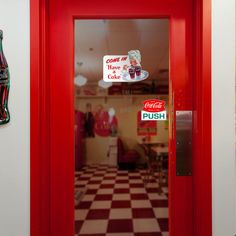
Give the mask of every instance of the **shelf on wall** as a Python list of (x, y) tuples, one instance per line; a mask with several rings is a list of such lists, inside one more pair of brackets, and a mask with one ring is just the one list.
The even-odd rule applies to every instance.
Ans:
[(152, 94), (146, 94), (138, 95), (130, 94), (132, 95), (126, 94), (128, 95), (124, 94), (121, 94), (123, 95), (94, 95), (90, 96), (82, 95), (76, 95), (76, 98), (85, 99), (96, 99), (113, 98), (141, 98), (145, 97), (149, 96), (148, 97), (162, 98), (166, 98), (170, 95), (164, 94), (158, 94), (160, 95)]
[(134, 102), (134, 98), (135, 99), (141, 98), (145, 100), (145, 98), (150, 98), (155, 99), (166, 100), (164, 101), (168, 100), (168, 96), (170, 95), (160, 94), (159, 95), (153, 94), (146, 94), (138, 95), (130, 94), (132, 95), (126, 94), (128, 95), (124, 94), (125, 95), (94, 95), (90, 96), (80, 95), (76, 95), (76, 99), (104, 99), (104, 103), (106, 104), (108, 99), (126, 99), (130, 101), (132, 103)]

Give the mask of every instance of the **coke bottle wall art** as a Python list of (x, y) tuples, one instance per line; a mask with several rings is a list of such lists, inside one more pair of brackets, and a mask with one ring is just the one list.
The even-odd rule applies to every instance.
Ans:
[(0, 125), (2, 125), (8, 123), (10, 120), (10, 116), (8, 108), (8, 100), (10, 85), (10, 76), (8, 66), (8, 64), (4, 55), (3, 50), (2, 42), (3, 38), (3, 32), (4, 31), (0, 30)]

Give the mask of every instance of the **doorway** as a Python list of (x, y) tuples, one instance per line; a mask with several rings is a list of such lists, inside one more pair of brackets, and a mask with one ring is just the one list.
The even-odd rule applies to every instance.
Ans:
[[(169, 235), (211, 235), (212, 216), (211, 201), (211, 133), (211, 83), (211, 5), (210, 1), (169, 0), (161, 1), (150, 0), (145, 6), (140, 0), (137, 4), (124, 1), (115, 6), (109, 0), (101, 0), (99, 4), (88, 1), (61, 0), (59, 5), (57, 1), (39, 0), (32, 0), (31, 5), (31, 166), (31, 235), (60, 236), (69, 236), (74, 234), (74, 119), (74, 71), (73, 67), (74, 53), (74, 19), (146, 19), (167, 17), (170, 21), (170, 76), (171, 80), (169, 109), (173, 108), (171, 127), (169, 138), (170, 157), (173, 162), (169, 163), (169, 187), (170, 191), (169, 202)], [(176, 174), (176, 111), (193, 111), (193, 169), (192, 176), (181, 176)]]
[[(162, 120), (152, 120), (144, 121), (140, 119), (144, 101), (156, 99), (164, 102), (165, 111), (169, 114), (168, 106), (169, 102), (169, 19), (148, 19), (102, 20), (75, 20), (75, 27), (75, 100), (74, 104), (75, 108), (75, 235), (84, 235), (88, 234), (99, 235), (109, 234), (114, 235), (168, 235), (168, 144), (169, 124), (168, 119)], [(134, 55), (142, 67), (143, 78), (138, 76), (128, 82), (104, 82), (103, 77), (103, 57), (107, 55), (126, 55), (130, 57)], [(123, 70), (128, 71), (129, 61)]]

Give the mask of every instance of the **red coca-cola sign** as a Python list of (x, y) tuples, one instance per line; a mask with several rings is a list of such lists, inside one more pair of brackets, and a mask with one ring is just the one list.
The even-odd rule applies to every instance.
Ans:
[(164, 104), (165, 106), (165, 101), (160, 100), (156, 99), (150, 99), (148, 100), (143, 101), (143, 110), (147, 112), (160, 112), (165, 110)]

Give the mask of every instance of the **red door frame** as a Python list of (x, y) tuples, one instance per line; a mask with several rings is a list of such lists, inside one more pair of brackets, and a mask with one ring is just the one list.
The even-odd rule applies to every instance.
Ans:
[[(192, 2), (188, 0), (150, 0), (150, 5), (143, 5), (142, 1), (138, 0), (135, 6), (142, 6), (137, 8), (132, 5), (135, 14), (128, 10), (127, 1), (121, 15), (114, 7), (115, 2), (108, 4), (108, 0), (100, 0), (100, 4), (96, 6), (92, 1), (68, 0), (31, 0), (30, 8), (31, 66), (31, 195), (31, 236), (73, 236), (73, 169), (74, 165), (73, 156), (73, 114), (72, 110), (73, 98), (73, 82), (68, 82), (69, 78), (73, 78), (73, 58), (64, 59), (59, 55), (73, 55), (73, 18), (147, 18), (168, 17), (175, 20), (175, 24), (171, 26), (171, 37), (179, 35), (176, 39), (185, 40), (184, 31), (181, 12), (185, 14), (185, 19), (189, 18), (193, 25), (186, 27), (192, 30), (190, 40), (186, 41), (185, 48), (175, 46), (173, 40), (169, 43), (173, 49), (170, 58), (176, 56), (186, 65), (183, 69), (179, 63), (172, 65), (171, 72), (173, 90), (179, 98), (178, 90), (194, 87), (193, 95), (184, 92), (184, 103), (180, 104), (175, 98), (174, 103), (175, 110), (194, 109), (194, 143), (193, 176), (184, 178), (171, 175), (170, 182), (172, 191), (170, 202), (170, 215), (176, 219), (170, 223), (170, 236), (189, 236), (193, 235), (202, 236), (212, 236), (211, 151), (211, 5), (210, 0), (196, 0)], [(194, 84), (185, 83), (186, 74), (194, 78)], [(188, 212), (184, 206), (186, 202), (194, 207), (194, 212)], [(62, 75), (57, 75), (58, 65), (67, 69), (62, 71)], [(173, 174), (175, 169), (175, 161), (169, 163)], [(182, 78), (182, 82), (175, 84), (174, 80), (177, 76)], [(175, 148), (174, 135), (170, 143), (171, 148)], [(186, 186), (194, 186), (189, 193), (185, 191)], [(186, 57), (181, 54), (187, 49)], [(191, 72), (186, 72), (184, 68), (188, 68)], [(188, 226), (183, 228), (183, 221)], [(60, 52), (56, 49), (60, 44)], [(53, 45), (57, 40), (59, 45)], [(57, 96), (59, 91), (62, 96)], [(180, 217), (176, 218), (177, 212)]]

